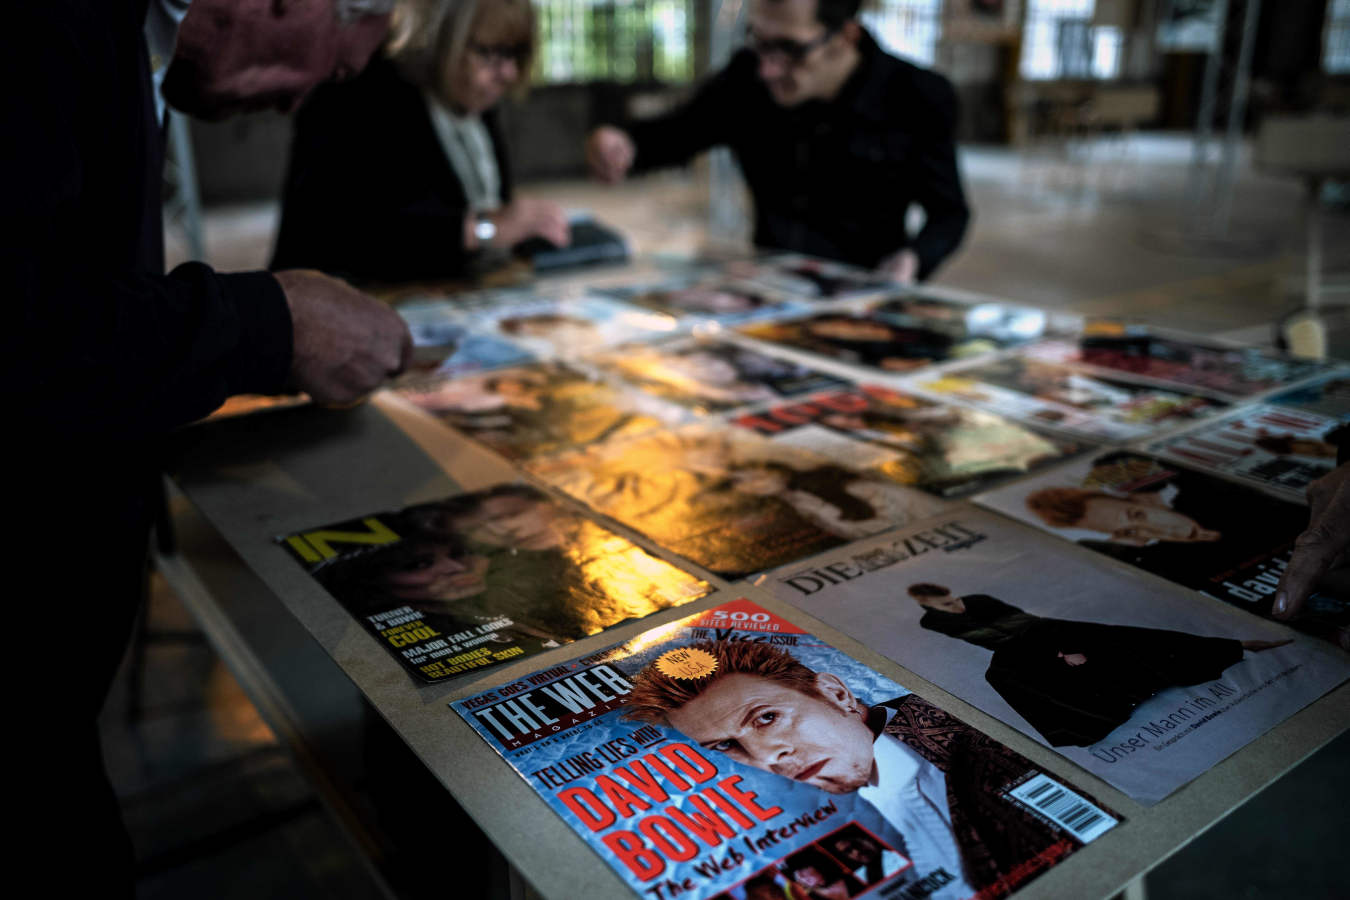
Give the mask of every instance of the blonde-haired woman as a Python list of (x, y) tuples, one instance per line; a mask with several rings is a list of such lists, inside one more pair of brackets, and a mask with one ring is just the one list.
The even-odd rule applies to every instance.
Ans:
[(564, 213), (558, 205), (513, 194), (505, 143), (497, 124), (495, 107), (507, 92), (525, 88), (535, 45), (535, 17), (528, 0), (404, 0), (397, 7), (385, 53), (354, 81), (318, 89), (297, 114), (273, 268), (313, 267), (370, 283), (453, 277), (464, 274), (476, 257), (489, 248), (505, 249), (534, 236), (563, 245), (569, 234)]

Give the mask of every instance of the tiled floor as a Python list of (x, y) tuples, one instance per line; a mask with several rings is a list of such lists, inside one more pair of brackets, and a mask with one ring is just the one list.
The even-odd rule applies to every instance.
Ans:
[[(969, 150), (963, 162), (977, 219), (963, 251), (939, 274), (941, 283), (1039, 304), (1088, 312), (1132, 315), (1155, 323), (1211, 333), (1242, 329), (1257, 338), (1267, 333), (1261, 326), (1296, 305), (1303, 246), (1303, 195), (1298, 184), (1243, 169), (1226, 249), (1184, 238), (1188, 146), (1184, 140), (1145, 137), (1127, 145), (1102, 144), (1063, 153), (1018, 154), (1001, 150)], [(201, 639), (174, 596), (156, 581), (148, 619), (150, 631), (170, 636), (147, 644), (142, 691), (133, 695), (128, 677), (121, 678), (103, 718), (107, 759), (141, 858), (140, 897), (371, 898), (385, 895), (215, 654)], [(1340, 857), (1350, 821), (1350, 736), (1344, 736), (1157, 869), (1147, 884), (1153, 898), (1196, 897), (1254, 898), (1347, 896)], [(572, 207), (584, 207), (630, 234), (639, 251), (693, 251), (705, 244), (708, 190), (705, 165), (690, 172), (665, 173), (613, 190), (578, 181), (526, 187)], [(258, 268), (266, 263), (276, 208), (262, 205), (211, 211), (206, 222), (208, 260), (222, 269)], [(1324, 238), (1329, 270), (1350, 271), (1350, 215), (1328, 212)], [(170, 259), (183, 257), (182, 241), (171, 233)], [(126, 715), (136, 695), (141, 705), (139, 717)]]

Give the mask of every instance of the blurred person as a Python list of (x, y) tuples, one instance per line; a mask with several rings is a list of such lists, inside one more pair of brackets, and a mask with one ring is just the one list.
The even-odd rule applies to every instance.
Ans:
[[(619, 182), (629, 173), (683, 164), (701, 152), (722, 144), (733, 150), (756, 207), (753, 242), (758, 246), (796, 251), (853, 263), (903, 283), (927, 279), (960, 242), (970, 217), (957, 169), (954, 137), (958, 102), (947, 79), (886, 54), (857, 19), (861, 0), (750, 0), (747, 45), (685, 105), (669, 115), (620, 129), (606, 124), (592, 132), (585, 147), (592, 173), (605, 182)], [(918, 235), (908, 235), (905, 219), (911, 202), (923, 208), (927, 220)]]
[(535, 49), (535, 14), (528, 0), (398, 0), (386, 49), (356, 80), (317, 89), (296, 115), (273, 267), (310, 266), (341, 273), (364, 282), (391, 282), (464, 276), (491, 251), (504, 251), (533, 236), (564, 246), (570, 237), (565, 214), (556, 204), (514, 194), (506, 147), (495, 108), (507, 93), (525, 89)]
[[(31, 783), (45, 787), (40, 802), (18, 804), (25, 846), (14, 850), (41, 871), (60, 871), (62, 892), (129, 897), (133, 884), (133, 854), (101, 756), (97, 719), (143, 599), (148, 534), (159, 505), (159, 473), (167, 431), (208, 414), (232, 394), (304, 390), (321, 404), (350, 404), (405, 366), (412, 350), (407, 330), (388, 308), (342, 283), (314, 272), (221, 274), (198, 262), (164, 273), (162, 202), (163, 120), (156, 104), (150, 62), (170, 59), (179, 22), (185, 51), (209, 31), (226, 66), (185, 64), (165, 77), (192, 110), (223, 114), (261, 99), (283, 109), (345, 64), (358, 67), (387, 21), (379, 5), (310, 0), (280, 9), (268, 1), (165, 0), (154, 49), (147, 45), (147, 0), (55, 0), (13, 5), (0, 42), (5, 87), (3, 116), (11, 136), (0, 151), (5, 183), (3, 277), (10, 312), (4, 354), (12, 433), (24, 435), (10, 498), (16, 513), (5, 527), (5, 547), (34, 572), (61, 572), (33, 597), (52, 633), (65, 632), (71, 641), (60, 653), (46, 640), (23, 641), (13, 658), (29, 681), (22, 702), (25, 725), (38, 743), (26, 769)], [(303, 15), (315, 41), (263, 39), (293, 25)], [(80, 866), (69, 866), (71, 822), (78, 822)], [(288, 70), (273, 63), (302, 54), (307, 61)], [(252, 67), (262, 53), (273, 54), (268, 64)]]

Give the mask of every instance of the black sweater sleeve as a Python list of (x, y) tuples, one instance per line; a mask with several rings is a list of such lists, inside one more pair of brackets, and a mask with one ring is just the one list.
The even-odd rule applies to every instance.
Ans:
[(691, 99), (669, 114), (648, 120), (631, 123), (627, 128), (636, 148), (634, 171), (639, 172), (685, 164), (699, 153), (730, 141), (733, 125), (739, 109), (743, 115), (743, 106), (737, 101), (744, 93), (747, 74), (753, 78), (753, 69), (747, 73), (746, 66), (754, 64), (742, 54), (734, 58), (728, 66), (714, 75), (699, 88)]

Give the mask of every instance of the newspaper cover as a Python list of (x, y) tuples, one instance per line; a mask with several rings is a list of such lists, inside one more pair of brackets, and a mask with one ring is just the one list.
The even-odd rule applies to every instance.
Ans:
[(943, 500), (897, 484), (877, 473), (853, 468), (801, 448), (774, 443), (743, 429), (699, 424), (601, 444), (527, 463), (528, 470), (599, 512), (643, 534), (662, 547), (730, 580), (791, 562), (870, 534), (932, 515), (946, 507)]
[(703, 597), (712, 587), (550, 499), (536, 487), (507, 483), (392, 512), (379, 513), (281, 537), (276, 540), (415, 677), (430, 683), (491, 666), (599, 632), (610, 625)]
[(1087, 448), (1082, 442), (1040, 434), (1030, 428), (984, 411), (934, 403), (916, 396), (879, 385), (866, 385), (818, 394), (801, 401), (752, 411), (736, 417), (733, 421), (776, 442), (803, 446), (834, 459), (874, 468), (899, 483), (916, 486), (944, 498), (962, 497), (1046, 465)]
[(1146, 377), (1178, 386), (1212, 391), (1229, 397), (1244, 398), (1325, 372), (1335, 366), (1328, 363), (1297, 359), (1258, 348), (1215, 346), (1146, 334), (1134, 334), (1127, 328), (1122, 335), (1087, 335), (1077, 342), (1050, 341), (1027, 348), (1026, 353), (1030, 358)]
[(1218, 400), (1147, 385), (1089, 375), (1067, 366), (1012, 355), (931, 377), (917, 376), (911, 386), (942, 397), (954, 397), (983, 408), (1025, 421), (1113, 441), (1129, 441), (1152, 437), (1158, 433), (1224, 410), (1227, 404)]
[[(1084, 546), (1267, 618), (1271, 613), (1276, 588), (1292, 553), (1294, 541), (1308, 524), (1308, 509), (1224, 479), (1139, 453), (1119, 450), (1083, 457), (974, 498), (976, 502)], [(1291, 626), (1350, 648), (1350, 599), (1316, 593)]]
[(1273, 623), (1238, 615), (1196, 595), (1161, 594), (1140, 576), (1108, 570), (1088, 554), (1075, 554), (1001, 517), (964, 506), (946, 516), (869, 540), (768, 576), (776, 596), (822, 619), (950, 692), (1043, 743), (1143, 803), (1157, 802), (1340, 683), (1350, 674), (1350, 661), (1339, 651)]
[(1296, 501), (1303, 501), (1308, 485), (1335, 468), (1338, 447), (1329, 438), (1344, 425), (1340, 420), (1288, 406), (1259, 403), (1217, 421), (1151, 445), (1149, 450), (1199, 468), (1228, 474), (1279, 492)]
[(578, 289), (567, 288), (547, 297), (527, 290), (489, 291), (457, 299), (455, 305), (460, 321), (474, 333), (508, 340), (544, 357), (573, 357), (624, 342), (650, 340), (667, 336), (678, 329), (678, 322), (671, 316), (641, 309)]
[(614, 374), (649, 394), (660, 397), (702, 414), (710, 414), (783, 399), (847, 384), (844, 380), (799, 363), (772, 356), (751, 348), (715, 338), (692, 337), (651, 345), (632, 344), (586, 359), (587, 363)]
[(1309, 412), (1337, 419), (1343, 422), (1350, 422), (1350, 373), (1339, 372), (1268, 397), (1267, 402), (1279, 405), (1292, 407)]
[(510, 459), (519, 460), (569, 449), (613, 437), (635, 435), (662, 425), (675, 423), (687, 417), (683, 410), (638, 392), (624, 390), (595, 379), (562, 362), (554, 361), (501, 369), (451, 379), (441, 378), (406, 382), (397, 390), (401, 397)]
[(865, 269), (838, 262), (797, 254), (771, 254), (753, 259), (732, 261), (722, 264), (721, 271), (728, 277), (756, 282), (775, 290), (808, 300), (837, 300), (862, 298), (895, 287), (894, 283)]
[(730, 324), (768, 317), (780, 316), (791, 312), (804, 310), (808, 304), (784, 297), (750, 281), (719, 277), (715, 278), (688, 279), (641, 285), (629, 285), (604, 289), (602, 293), (632, 305), (679, 317), (709, 320), (724, 324)]
[(408, 325), (414, 345), (412, 369), (416, 377), (432, 374), (454, 375), (527, 362), (533, 359), (533, 354), (519, 346), (497, 337), (471, 332), (453, 303), (440, 299), (412, 299), (397, 305), (396, 310)]
[(1117, 825), (1120, 817), (1005, 746), (749, 600), (739, 599), (595, 654), (454, 702), (452, 706), (640, 897), (661, 900), (678, 897), (746, 900), (870, 896), (898, 900), (956, 900), (1003, 897)]

